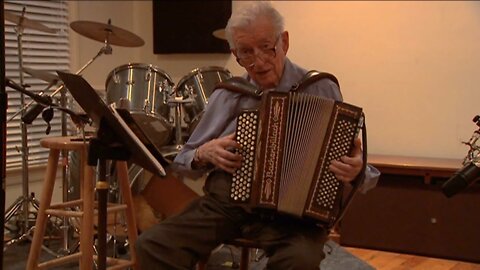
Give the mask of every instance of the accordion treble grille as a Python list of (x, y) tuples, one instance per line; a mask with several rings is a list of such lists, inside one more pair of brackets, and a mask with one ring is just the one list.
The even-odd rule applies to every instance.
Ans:
[(322, 216), (326, 219), (330, 219), (336, 216), (331, 212), (338, 210), (338, 205), (341, 198), (339, 195), (343, 192), (343, 185), (328, 168), (332, 161), (340, 159), (341, 156), (348, 155), (350, 152), (353, 139), (356, 137), (359, 128), (358, 123), (358, 119), (354, 119), (346, 117), (342, 113), (345, 109), (337, 107), (334, 113), (333, 120), (333, 125), (328, 134), (328, 143), (324, 145), (327, 147), (323, 153), (323, 164), (321, 165), (320, 172), (317, 178), (313, 197), (307, 213), (314, 209), (315, 214)]
[(230, 196), (233, 201), (242, 202), (248, 202), (251, 196), (252, 182), (255, 169), (255, 156), (257, 131), (259, 119), (258, 118), (258, 112), (254, 111), (248, 111), (241, 114), (238, 118), (237, 123), (236, 140), (240, 145), (239, 153), (243, 156), (242, 167), (233, 174)]

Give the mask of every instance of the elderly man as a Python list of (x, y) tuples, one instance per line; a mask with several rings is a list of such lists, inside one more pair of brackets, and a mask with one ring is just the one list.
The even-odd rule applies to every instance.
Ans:
[[(213, 249), (226, 240), (242, 236), (253, 239), (259, 242), (269, 258), (267, 269), (319, 269), (320, 262), (324, 258), (323, 247), (328, 232), (323, 228), (314, 222), (277, 214), (265, 216), (247, 210), (229, 202), (229, 191), (233, 172), (241, 166), (242, 157), (230, 150), (240, 147), (234, 138), (237, 115), (243, 110), (259, 107), (259, 100), (251, 96), (229, 91), (224, 89), (219, 89), (212, 94), (202, 119), (189, 139), (175, 159), (175, 163), (183, 169), (203, 173), (209, 172), (204, 189), (206, 195), (195, 200), (183, 212), (164, 221), (142, 234), (137, 243), (137, 247), (140, 263), (143, 269), (192, 269), (198, 260), (208, 256)], [(289, 46), (289, 35), (285, 30), (282, 16), (267, 2), (259, 1), (231, 15), (226, 31), (231, 50), (238, 62), (247, 72), (246, 78), (261, 90), (287, 91), (306, 74), (306, 70), (292, 63), (286, 56)], [(359, 174), (363, 165), (361, 143), (357, 138), (352, 156), (345, 156), (331, 164), (330, 169), (340, 181), (350, 182)], [(332, 99), (341, 100), (341, 95), (336, 84), (329, 80), (321, 80), (307, 87), (304, 92)], [(365, 189), (374, 186), (378, 172), (368, 166)]]

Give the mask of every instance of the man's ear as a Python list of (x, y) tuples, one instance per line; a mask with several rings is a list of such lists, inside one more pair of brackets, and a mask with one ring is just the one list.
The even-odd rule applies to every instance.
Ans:
[(289, 35), (288, 31), (284, 31), (281, 35), (282, 41), (282, 48), (285, 53), (286, 54), (288, 50), (289, 46)]

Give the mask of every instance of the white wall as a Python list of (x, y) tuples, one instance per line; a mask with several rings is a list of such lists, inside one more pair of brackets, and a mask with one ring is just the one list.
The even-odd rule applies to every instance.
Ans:
[[(286, 27), (290, 34), (290, 49), (288, 53), (291, 59), (307, 68), (327, 71), (333, 73), (339, 78), (346, 101), (364, 107), (367, 119), (370, 153), (453, 158), (463, 158), (468, 148), (460, 143), (468, 139), (476, 127), (471, 120), (480, 111), (480, 91), (476, 88), (480, 83), (477, 67), (480, 62), (480, 3), (472, 1), (424, 1), (375, 1), (371, 2), (355, 1), (338, 2), (312, 1), (275, 1), (274, 4), (286, 18)], [(220, 54), (153, 55), (152, 12), (150, 1), (70, 1), (72, 8), (71, 20), (86, 20), (106, 23), (111, 18), (112, 24), (135, 33), (144, 39), (146, 44), (139, 48), (114, 47), (113, 55), (100, 56), (84, 73), (88, 81), (98, 89), (103, 89), (108, 73), (118, 66), (131, 62), (154, 64), (164, 70), (177, 82), (193, 68), (216, 65), (226, 67), (236, 75), (240, 75), (242, 70), (231, 56)], [(103, 44), (79, 35), (71, 30), (72, 44), (72, 72), (76, 71), (97, 53)], [(233, 1), (233, 9), (246, 3), (242, 1)], [(162, 27), (176, 27), (173, 23)]]

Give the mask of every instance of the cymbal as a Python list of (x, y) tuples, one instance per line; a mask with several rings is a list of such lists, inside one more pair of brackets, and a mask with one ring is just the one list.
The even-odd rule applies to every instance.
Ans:
[(101, 23), (88, 21), (75, 21), (70, 24), (70, 27), (79, 34), (97, 41), (104, 42), (108, 39), (108, 43), (114, 45), (128, 47), (136, 47), (143, 46), (145, 42), (138, 36), (128, 31), (112, 25), (110, 23), (108, 24)]
[(25, 17), (22, 18), (21, 16), (14, 14), (8, 11), (4, 11), (4, 16), (6, 20), (12, 22), (18, 26), (21, 23), (24, 28), (29, 28), (44, 32), (51, 33), (56, 33), (57, 31), (46, 26), (39, 22), (29, 19)]
[(226, 36), (225, 29), (221, 28), (221, 29), (214, 30), (212, 33), (213, 36), (219, 39), (226, 40), (227, 40)]
[(23, 67), (23, 71), (35, 78), (37, 78), (45, 81), (51, 83), (55, 83), (59, 81), (59, 77), (57, 75), (50, 73), (46, 71), (33, 69), (34, 68)]

